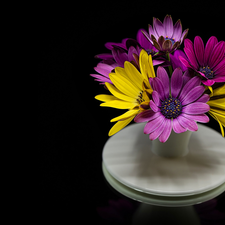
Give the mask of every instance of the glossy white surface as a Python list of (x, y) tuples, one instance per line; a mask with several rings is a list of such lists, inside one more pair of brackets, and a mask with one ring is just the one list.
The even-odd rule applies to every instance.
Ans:
[[(132, 199), (143, 203), (157, 206), (170, 207), (184, 207), (193, 205), (201, 203), (212, 199), (223, 193), (225, 190), (225, 183), (209, 191), (202, 193), (194, 195), (184, 196), (162, 196), (150, 194), (138, 191), (127, 186), (121, 183), (110, 175), (105, 166), (103, 162), (102, 169), (103, 167), (103, 172), (106, 179), (112, 187), (120, 193)], [(193, 223), (188, 223), (191, 224)]]
[(144, 123), (134, 124), (129, 126), (110, 138), (105, 145), (103, 151), (103, 161), (106, 168), (110, 175), (124, 185), (137, 191), (160, 196), (187, 196), (199, 194), (213, 189), (221, 185), (225, 182), (225, 139), (217, 132), (205, 126), (198, 124), (199, 130), (191, 135), (189, 146), (189, 153), (185, 157), (175, 158), (163, 158), (156, 155), (151, 152), (151, 142), (148, 137), (148, 135), (143, 134)]

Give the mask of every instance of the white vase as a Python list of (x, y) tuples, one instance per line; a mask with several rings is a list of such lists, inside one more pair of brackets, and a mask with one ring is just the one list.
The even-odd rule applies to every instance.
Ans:
[(183, 133), (175, 133), (172, 129), (172, 131), (169, 138), (168, 139), (165, 143), (161, 143), (158, 139), (152, 141), (152, 145), (151, 149), (153, 153), (159, 156), (164, 157), (172, 158), (177, 157), (182, 157), (187, 155), (189, 151), (188, 146), (189, 142), (192, 132), (190, 131), (189, 130)]

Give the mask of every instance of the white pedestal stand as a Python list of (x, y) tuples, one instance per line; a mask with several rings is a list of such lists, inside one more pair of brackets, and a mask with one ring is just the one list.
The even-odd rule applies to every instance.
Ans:
[(169, 223), (182, 225), (189, 224), (200, 224), (192, 207), (192, 205), (204, 202), (216, 197), (225, 191), (225, 141), (218, 132), (199, 124), (199, 130), (191, 135), (189, 146), (189, 153), (185, 157), (173, 158), (163, 158), (152, 153), (151, 150), (151, 142), (147, 135), (143, 134), (144, 124), (134, 124), (127, 127), (109, 139), (105, 145), (103, 151), (103, 172), (105, 177), (112, 187), (122, 194), (132, 199), (142, 202), (133, 219), (133, 224), (149, 224), (149, 222), (154, 222), (160, 224)]

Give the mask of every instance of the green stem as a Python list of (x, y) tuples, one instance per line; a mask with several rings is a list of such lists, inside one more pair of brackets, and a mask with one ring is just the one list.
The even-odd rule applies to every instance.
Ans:
[[(172, 66), (168, 66), (169, 70), (169, 73), (171, 77), (172, 75)], [(168, 61), (172, 61), (170, 59), (170, 54), (168, 53), (167, 52), (166, 57), (168, 60)]]

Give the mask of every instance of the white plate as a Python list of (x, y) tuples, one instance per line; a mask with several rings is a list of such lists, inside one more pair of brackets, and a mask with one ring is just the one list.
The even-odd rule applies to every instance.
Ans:
[(179, 158), (164, 158), (154, 155), (151, 151), (151, 142), (148, 137), (148, 135), (143, 134), (144, 123), (133, 124), (125, 128), (110, 138), (105, 145), (103, 151), (103, 162), (108, 172), (117, 180), (124, 185), (137, 191), (160, 196), (188, 196), (203, 193), (211, 190), (221, 185), (225, 182), (225, 139), (217, 132), (205, 126), (198, 124), (199, 130), (192, 134), (189, 144), (189, 152), (187, 156)]

